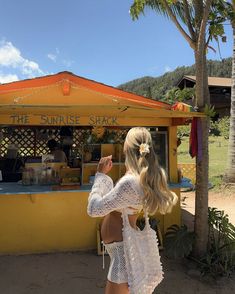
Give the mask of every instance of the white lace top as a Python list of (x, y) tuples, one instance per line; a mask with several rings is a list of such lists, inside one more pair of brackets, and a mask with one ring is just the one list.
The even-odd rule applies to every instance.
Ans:
[(130, 208), (128, 214), (132, 214), (133, 209), (138, 212), (143, 206), (142, 204), (143, 192), (139, 184), (137, 177), (131, 174), (127, 174), (122, 177), (114, 188), (112, 179), (108, 176), (102, 173), (97, 172), (95, 178), (94, 183), (88, 199), (88, 203), (87, 212), (91, 217), (101, 217), (106, 215), (113, 211), (118, 210), (125, 208)]
[(95, 181), (88, 199), (88, 206), (87, 211), (90, 216), (95, 217), (104, 216), (115, 210), (121, 210), (123, 219), (123, 242), (116, 242), (109, 244), (107, 248), (111, 259), (109, 274), (108, 279), (116, 283), (121, 283), (128, 282), (130, 293), (141, 294), (152, 294), (154, 289), (161, 281), (163, 277), (163, 273), (158, 248), (158, 244), (156, 232), (150, 228), (147, 215), (145, 212), (145, 219), (146, 225), (143, 231), (136, 230), (132, 228), (129, 222), (127, 209), (128, 207), (137, 208), (142, 207), (143, 191), (140, 186), (138, 177), (128, 173), (119, 180), (115, 187), (113, 187), (113, 180), (108, 176), (98, 172), (95, 177)]

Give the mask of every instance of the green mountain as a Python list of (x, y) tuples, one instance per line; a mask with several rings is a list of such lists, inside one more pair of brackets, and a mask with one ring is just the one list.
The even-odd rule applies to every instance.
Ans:
[[(185, 75), (195, 75), (195, 65), (187, 66), (177, 67), (174, 71), (165, 73), (164, 75), (157, 77), (152, 77), (148, 76), (137, 79), (118, 86), (119, 89), (137, 94), (157, 100), (163, 100), (164, 96), (167, 92), (169, 90), (176, 86), (180, 79)], [(232, 65), (232, 58), (228, 58), (221, 61), (208, 60), (208, 75), (212, 77), (231, 77)]]

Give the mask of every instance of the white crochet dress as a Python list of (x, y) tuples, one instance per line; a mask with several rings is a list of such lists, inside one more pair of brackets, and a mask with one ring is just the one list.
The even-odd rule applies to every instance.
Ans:
[(142, 204), (143, 193), (138, 181), (137, 177), (131, 174), (127, 174), (121, 178), (118, 182), (114, 188), (112, 179), (108, 176), (102, 173), (96, 173), (94, 183), (88, 199), (88, 203), (87, 212), (91, 217), (101, 217), (106, 215), (113, 211), (121, 210), (128, 207), (140, 207)]
[[(101, 217), (106, 215), (113, 211), (125, 211), (126, 214), (128, 214), (128, 207), (136, 208), (138, 210), (143, 204), (143, 192), (140, 186), (139, 182), (138, 177), (131, 174), (127, 174), (121, 178), (118, 182), (114, 188), (112, 179), (108, 176), (101, 173), (96, 173), (95, 180), (91, 192), (88, 199), (88, 205), (87, 210), (88, 214), (92, 217)], [(113, 275), (118, 282), (118, 277), (123, 277), (123, 273), (113, 273), (111, 267), (110, 269), (108, 277)], [(161, 265), (159, 260), (159, 268), (160, 276), (162, 270)], [(148, 294), (153, 292), (151, 291), (147, 291), (146, 289), (145, 293), (140, 294)], [(137, 291), (131, 291), (131, 293), (140, 293)], [(123, 242), (123, 245), (128, 244), (128, 242)], [(124, 250), (124, 251), (128, 251), (129, 247)], [(127, 259), (124, 263), (128, 263)], [(126, 255), (123, 256), (126, 260)], [(110, 257), (112, 262), (112, 256), (110, 256)], [(122, 268), (121, 266), (115, 268)], [(147, 251), (145, 255), (149, 253)]]

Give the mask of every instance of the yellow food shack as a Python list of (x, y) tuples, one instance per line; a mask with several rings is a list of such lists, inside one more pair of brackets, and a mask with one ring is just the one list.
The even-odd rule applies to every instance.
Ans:
[[(88, 194), (91, 188), (99, 157), (113, 154), (113, 168), (110, 175), (116, 182), (125, 172), (124, 161), (122, 151), (122, 144), (128, 129), (134, 126), (147, 126), (151, 132), (160, 163), (167, 171), (169, 178), (169, 186), (180, 197), (180, 186), (178, 182), (177, 163), (177, 125), (182, 124), (201, 113), (172, 110), (171, 105), (126, 92), (119, 89), (77, 76), (69, 72), (62, 72), (57, 74), (9, 83), (0, 85), (0, 222), (0, 254), (20, 254), (94, 249), (97, 245), (97, 226), (101, 220), (89, 218), (86, 211)], [(164, 216), (157, 215), (162, 233), (172, 224), (180, 224), (180, 201), (171, 213)], [(67, 162), (54, 162), (50, 155), (47, 142), (52, 139), (56, 141), (67, 157)]]

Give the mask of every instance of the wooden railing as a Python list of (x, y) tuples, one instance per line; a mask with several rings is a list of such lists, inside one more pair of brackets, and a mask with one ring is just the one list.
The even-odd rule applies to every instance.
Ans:
[(182, 177), (184, 177), (189, 178), (192, 182), (194, 185), (196, 182), (196, 164), (194, 163), (178, 163), (178, 168), (181, 172)]

